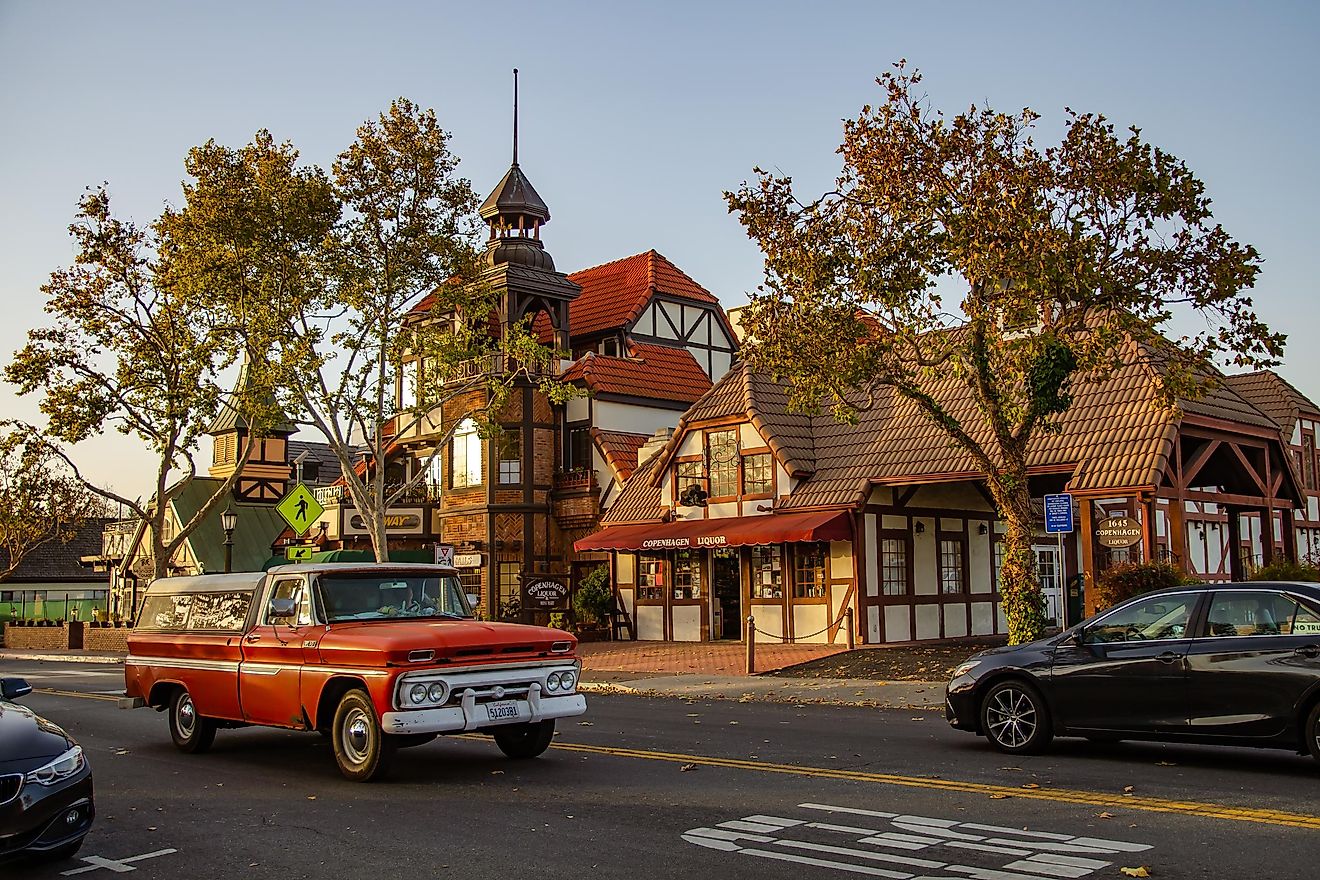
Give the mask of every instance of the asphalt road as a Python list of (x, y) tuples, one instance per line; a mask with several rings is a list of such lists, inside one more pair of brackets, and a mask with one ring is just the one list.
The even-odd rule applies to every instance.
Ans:
[(561, 724), (555, 747), (536, 761), (510, 762), (485, 738), (450, 738), (400, 753), (390, 780), (365, 786), (342, 780), (320, 736), (259, 729), (221, 731), (208, 755), (181, 755), (170, 743), (164, 716), (148, 710), (121, 711), (109, 696), (123, 688), (118, 667), (0, 661), (0, 674), (25, 676), (39, 691), (23, 701), (77, 736), (93, 761), (99, 818), (78, 858), (53, 866), (0, 866), (0, 877), (103, 877), (130, 872), (141, 878), (431, 878), (720, 877), (807, 880), (860, 877), (991, 879), (1123, 877), (1120, 869), (1142, 867), (1160, 878), (1314, 878), (1320, 871), (1320, 764), (1292, 753), (1132, 744), (1103, 747), (1063, 739), (1042, 757), (1007, 759), (969, 735), (950, 730), (936, 712), (614, 696), (591, 697), (588, 716)]

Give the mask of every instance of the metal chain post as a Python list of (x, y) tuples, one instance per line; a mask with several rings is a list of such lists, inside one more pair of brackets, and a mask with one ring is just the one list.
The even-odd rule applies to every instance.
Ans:
[(746, 674), (751, 675), (755, 673), (755, 640), (756, 634), (755, 619), (753, 615), (749, 614), (746, 620), (747, 625), (746, 656)]

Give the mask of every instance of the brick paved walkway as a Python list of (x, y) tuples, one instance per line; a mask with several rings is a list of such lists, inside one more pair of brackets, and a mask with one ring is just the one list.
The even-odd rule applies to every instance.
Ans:
[[(577, 648), (584, 670), (596, 672), (612, 671), (656, 673), (692, 673), (714, 675), (745, 675), (746, 645), (741, 642), (694, 643), (643, 641), (617, 641), (613, 642), (581, 642)], [(845, 646), (771, 643), (758, 642), (755, 651), (757, 673), (765, 672), (840, 653), (846, 650)]]

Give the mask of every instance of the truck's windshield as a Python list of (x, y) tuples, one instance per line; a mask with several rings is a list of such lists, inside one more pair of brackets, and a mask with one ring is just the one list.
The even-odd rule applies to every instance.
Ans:
[(321, 575), (318, 580), (327, 622), (407, 618), (470, 618), (472, 614), (457, 576), (428, 576), (400, 573), (354, 574)]

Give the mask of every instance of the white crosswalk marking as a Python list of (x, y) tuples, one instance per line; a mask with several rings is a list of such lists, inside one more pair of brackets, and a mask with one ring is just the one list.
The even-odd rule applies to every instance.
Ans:
[[(809, 811), (806, 818), (761, 814), (726, 820), (713, 827), (692, 828), (681, 836), (687, 842), (721, 852), (795, 863), (840, 872), (904, 880), (1079, 880), (1113, 864), (1100, 857), (1151, 850), (1149, 844), (989, 825), (942, 818), (889, 813), (839, 805), (804, 803), (797, 808)], [(889, 820), (867, 823), (869, 827), (811, 821), (811, 813), (821, 813)], [(852, 839), (848, 846), (838, 839), (841, 835)]]

